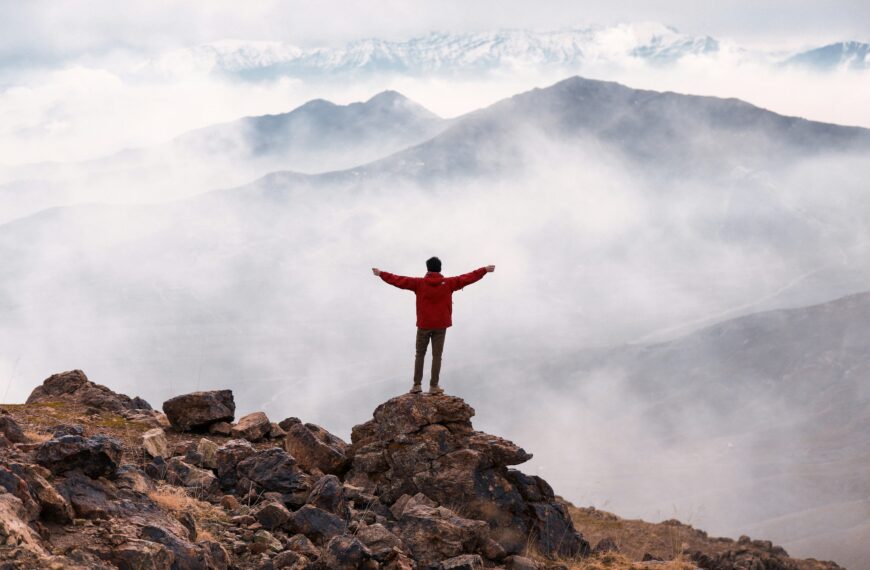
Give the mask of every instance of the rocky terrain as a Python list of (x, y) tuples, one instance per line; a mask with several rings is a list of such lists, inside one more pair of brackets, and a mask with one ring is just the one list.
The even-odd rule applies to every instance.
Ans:
[(835, 563), (791, 559), (783, 549), (765, 541), (716, 539), (673, 520), (658, 525), (622, 519), (593, 509), (578, 509), (558, 498), (546, 481), (513, 468), (532, 455), (506, 439), (473, 430), (473, 409), (459, 397), (402, 394), (376, 407), (372, 419), (353, 428), (350, 444), (319, 426), (291, 417), (276, 423), (259, 411), (238, 418), (231, 390), (194, 392), (169, 399), (158, 412), (141, 398), (124, 396), (91, 381), (79, 370), (52, 375), (21, 405), (3, 405), (0, 427), (0, 568), (159, 569), (241, 568), (442, 570), (503, 569), (646, 568), (729, 570), (807, 570), (840, 568)]

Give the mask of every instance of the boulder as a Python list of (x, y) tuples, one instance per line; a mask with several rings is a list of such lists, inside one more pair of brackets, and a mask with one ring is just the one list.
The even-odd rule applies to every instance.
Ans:
[(222, 488), (227, 490), (235, 488), (238, 481), (237, 468), (239, 463), (257, 452), (254, 448), (247, 440), (232, 440), (217, 449), (215, 453), (215, 459), (217, 474)]
[(334, 475), (326, 475), (317, 481), (311, 489), (307, 499), (307, 503), (345, 519), (349, 518), (349, 511), (344, 496), (342, 482)]
[(284, 449), (298, 461), (301, 467), (307, 471), (320, 470), (322, 473), (340, 475), (345, 472), (349, 464), (347, 453), (348, 446), (344, 441), (315, 424), (304, 424), (298, 422), (289, 424), (285, 427), (281, 426), (286, 432)]
[(175, 559), (174, 553), (161, 544), (144, 540), (131, 539), (126, 542), (114, 548), (109, 559), (119, 570), (172, 570)]
[(208, 469), (217, 469), (217, 462), (216, 458), (218, 447), (218, 445), (209, 439), (201, 438), (196, 449), (197, 454), (200, 456), (201, 466)]
[(371, 552), (373, 557), (379, 561), (384, 562), (392, 558), (397, 550), (402, 550), (403, 546), (401, 540), (393, 533), (381, 524), (376, 523), (371, 525), (361, 525), (356, 532), (356, 536)]
[(239, 421), (231, 430), (231, 436), (234, 438), (241, 438), (252, 442), (256, 442), (265, 438), (271, 430), (271, 423), (265, 413), (259, 411), (243, 416)]
[(64, 481), (57, 485), (57, 489), (70, 504), (78, 518), (91, 519), (105, 519), (113, 515), (122, 513), (122, 506), (117, 503), (118, 491), (114, 485), (105, 479), (95, 479), (88, 477), (76, 470), (68, 473)]
[(431, 507), (420, 504), (405, 509), (397, 524), (399, 536), (413, 558), (422, 565), (431, 564), (467, 553), (473, 553), (481, 542), (488, 525), (482, 521), (466, 519), (443, 507)]
[(460, 398), (444, 395), (421, 398), (410, 394), (403, 394), (380, 405), (375, 409), (373, 421), (353, 427), (351, 439), (355, 446), (361, 446), (375, 441), (394, 438), (399, 435), (415, 432), (425, 426), (435, 424), (466, 424), (470, 428), (470, 420), (475, 411)]
[(222, 421), (211, 424), (208, 428), (208, 432), (215, 435), (230, 436), (232, 432), (233, 425), (225, 421)]
[(165, 433), (162, 428), (154, 428), (145, 432), (142, 436), (142, 447), (147, 454), (152, 457), (168, 457), (168, 444)]
[(220, 487), (217, 477), (209, 470), (199, 468), (184, 462), (180, 457), (173, 457), (166, 462), (167, 468), (165, 478), (170, 484), (181, 486), (189, 490), (196, 491), (197, 495), (203, 494), (210, 495), (217, 492)]
[(271, 439), (283, 439), (286, 435), (286, 431), (281, 428), (277, 423), (272, 422), (270, 425), (270, 430), (268, 436)]
[(343, 536), (334, 536), (325, 544), (321, 561), (322, 566), (331, 570), (356, 570), (363, 567), (363, 563), (372, 558), (372, 554), (365, 545), (356, 538), (348, 535)]
[(68, 435), (44, 442), (36, 449), (36, 462), (55, 473), (60, 473), (77, 468), (90, 477), (97, 477), (114, 473), (117, 468), (122, 452), (121, 442), (103, 435), (97, 435), (86, 438), (80, 436)]
[(34, 497), (40, 508), (39, 513), (40, 518), (62, 524), (69, 523), (74, 515), (71, 505), (44, 477), (49, 473), (38, 466), (15, 463), (11, 463), (8, 468), (27, 483), (31, 497)]
[(34, 389), (25, 403), (49, 402), (62, 401), (81, 404), (102, 410), (120, 413), (127, 410), (145, 409), (150, 411), (151, 407), (145, 400), (138, 397), (132, 398), (126, 395), (117, 393), (104, 386), (91, 382), (81, 370), (74, 370), (55, 374), (44, 380), (43, 384)]
[(13, 418), (4, 411), (4, 413), (0, 413), (0, 435), (4, 436), (10, 443), (25, 443), (28, 441), (21, 428)]
[(37, 558), (42, 558), (47, 555), (39, 536), (27, 523), (23, 516), (23, 505), (18, 498), (8, 493), (1, 493), (0, 498), (0, 543), (9, 547), (20, 547), (32, 553)]
[(235, 406), (232, 390), (218, 390), (197, 392), (177, 396), (163, 403), (163, 410), (172, 426), (179, 431), (205, 430), (212, 424), (223, 421), (232, 422), (235, 412)]
[(236, 468), (237, 480), (236, 487), (239, 493), (243, 494), (253, 491), (260, 493), (265, 492), (275, 492), (283, 494), (293, 494), (303, 492), (307, 495), (310, 486), (309, 477), (299, 469), (294, 458), (278, 447), (267, 450), (256, 452), (238, 463)]
[(321, 553), (319, 549), (303, 534), (296, 534), (287, 539), (287, 548), (304, 556), (312, 560), (317, 559)]
[(310, 505), (306, 505), (292, 514), (285, 526), (292, 532), (302, 534), (316, 543), (323, 544), (331, 538), (346, 532), (347, 528), (344, 520), (331, 513)]
[(271, 530), (276, 528), (284, 524), (291, 518), (291, 514), (283, 504), (275, 502), (267, 502), (254, 508), (251, 513), (264, 528)]

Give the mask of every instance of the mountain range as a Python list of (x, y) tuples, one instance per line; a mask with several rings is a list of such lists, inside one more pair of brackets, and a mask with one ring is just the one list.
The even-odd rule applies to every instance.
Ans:
[(743, 48), (731, 41), (724, 42), (710, 36), (687, 34), (660, 23), (648, 22), (545, 31), (513, 29), (461, 34), (437, 32), (403, 41), (392, 41), (374, 38), (354, 41), (342, 47), (319, 47), (305, 48), (284, 42), (225, 40), (167, 52), (144, 62), (137, 68), (136, 73), (179, 74), (198, 72), (225, 74), (252, 80), (260, 80), (284, 76), (310, 78), (366, 73), (417, 75), (462, 75), (532, 67), (557, 69), (564, 72), (581, 70), (583, 66), (605, 63), (623, 65), (642, 62), (658, 65), (669, 65), (685, 58), (714, 56), (726, 51), (742, 60), (773, 64), (785, 63), (815, 70), (845, 68), (857, 70), (866, 69), (867, 43), (855, 41), (843, 42), (794, 52), (785, 56)]

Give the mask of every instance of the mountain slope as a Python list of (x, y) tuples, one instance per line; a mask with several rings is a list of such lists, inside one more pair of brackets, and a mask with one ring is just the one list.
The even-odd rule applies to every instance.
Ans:
[(840, 69), (863, 70), (870, 69), (870, 44), (854, 41), (835, 43), (795, 54), (783, 62), (786, 65), (803, 67), (820, 71), (832, 71)]

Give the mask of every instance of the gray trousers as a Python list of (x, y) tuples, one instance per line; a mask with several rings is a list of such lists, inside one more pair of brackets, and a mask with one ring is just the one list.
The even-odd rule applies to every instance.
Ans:
[(416, 349), (414, 373), (414, 384), (419, 386), (422, 382), (424, 361), (430, 337), (432, 342), (432, 358), (430, 386), (438, 386), (440, 373), (442, 356), (446, 332), (446, 328), (436, 329), (430, 329), (418, 328), (416, 336)]

